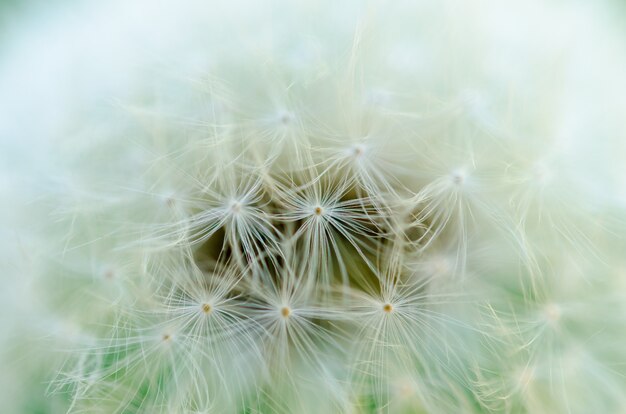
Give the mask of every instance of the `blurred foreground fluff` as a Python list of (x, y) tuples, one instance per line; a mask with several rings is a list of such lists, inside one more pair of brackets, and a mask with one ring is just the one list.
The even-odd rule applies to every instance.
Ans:
[(625, 37), (610, 3), (476, 2), (286, 2), (176, 3), (139, 1), (92, 4), (14, 29), (2, 52), (3, 195), (0, 411), (8, 413), (626, 413), (626, 219)]

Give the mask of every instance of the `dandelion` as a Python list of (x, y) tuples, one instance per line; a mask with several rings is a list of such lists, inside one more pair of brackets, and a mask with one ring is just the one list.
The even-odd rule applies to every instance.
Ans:
[[(0, 318), (0, 403), (6, 413), (335, 413), (622, 412), (626, 408), (624, 235), (623, 170), (623, 69), (626, 58), (614, 39), (620, 38), (607, 2), (591, 6), (508, 1), (490, 4), (349, 2), (260, 4), (185, 1), (155, 5), (140, 0), (137, 4), (88, 5), (69, 20), (22, 34), (25, 46), (1, 48), (0, 80), (0, 132), (15, 140), (2, 155), (0, 194), (10, 205), (0, 207), (0, 259), (3, 265)], [(41, 60), (55, 82), (37, 71)]]

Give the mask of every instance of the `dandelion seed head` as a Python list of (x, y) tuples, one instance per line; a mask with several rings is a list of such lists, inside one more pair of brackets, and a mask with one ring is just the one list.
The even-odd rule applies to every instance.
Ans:
[(410, 378), (406, 376), (393, 381), (394, 390), (398, 395), (401, 399), (411, 398), (416, 395), (416, 386), (415, 381)]
[(450, 175), (450, 179), (452, 183), (453, 184), (457, 186), (461, 186), (466, 183), (467, 179), (468, 179), (468, 175), (465, 169), (459, 168), (460, 169), (455, 169)]
[(292, 312), (291, 308), (287, 306), (284, 306), (280, 308), (280, 315), (285, 319), (289, 318), (291, 316)]
[(282, 126), (287, 126), (291, 124), (295, 121), (295, 117), (293, 113), (287, 111), (283, 111), (278, 114), (277, 118), (280, 124), (284, 125)]
[(532, 168), (531, 172), (533, 181), (541, 187), (545, 187), (549, 185), (553, 181), (554, 177), (554, 172), (543, 162), (537, 162)]
[[(323, 7), (239, 5), (194, 3), (193, 14), (179, 3), (131, 10), (186, 17), (184, 26), (159, 25), (160, 19), (123, 19), (117, 37), (135, 43), (138, 21), (161, 34), (141, 37), (146, 57), (129, 48), (104, 72), (130, 79), (118, 90), (94, 92), (89, 101), (115, 96), (116, 110), (77, 105), (62, 129), (69, 137), (45, 137), (60, 148), (38, 190), (24, 189), (24, 199), (42, 211), (15, 215), (26, 225), (1, 227), (15, 241), (2, 242), (8, 256), (26, 257), (6, 281), (0, 305), (20, 305), (19, 312), (0, 312), (0, 322), (18, 331), (0, 349), (14, 349), (13, 339), (53, 336), (68, 349), (62, 360), (34, 361), (27, 371), (59, 370), (54, 388), (71, 391), (68, 412), (219, 412), (563, 412), (613, 412), (624, 399), (623, 341), (624, 275), (615, 265), (623, 219), (609, 196), (585, 205), (593, 194), (581, 187), (554, 185), (554, 197), (535, 197), (547, 186), (567, 176), (567, 168), (592, 181), (599, 176), (585, 163), (591, 151), (570, 159), (583, 135), (607, 137), (624, 120), (609, 113), (624, 106), (593, 93), (603, 78), (586, 79), (589, 66), (600, 67), (616, 42), (597, 41), (592, 30), (572, 40), (553, 27), (582, 27), (584, 13), (572, 20), (553, 6), (492, 6), (469, 13), (432, 2), (404, 3), (376, 14), (377, 4)], [(99, 48), (76, 47), (95, 59), (74, 59), (49, 79), (92, 68), (118, 54), (106, 43), (84, 36)], [(552, 274), (567, 255), (576, 276), (563, 283)], [(42, 322), (42, 311), (77, 328), (73, 335)], [(619, 153), (624, 145), (597, 141), (587, 147)], [(602, 116), (592, 120), (589, 101), (601, 103)], [(539, 34), (528, 37), (512, 23), (521, 21)], [(170, 68), (155, 67), (154, 55), (177, 63)], [(30, 136), (31, 125), (19, 121), (14, 130)], [(223, 24), (236, 29), (237, 36), (223, 36)], [(26, 413), (38, 404), (6, 410)], [(44, 90), (35, 101), (59, 94)], [(105, 26), (119, 17), (117, 5)], [(37, 88), (22, 84), (16, 91), (41, 90)], [(0, 383), (13, 385), (12, 371)], [(538, 379), (548, 385), (538, 396)], [(563, 354), (577, 345), (581, 353)], [(53, 42), (52, 51), (67, 50)]]
[(243, 204), (242, 202), (237, 200), (234, 200), (230, 202), (229, 207), (230, 212), (234, 215), (240, 214), (243, 208)]
[(547, 304), (544, 308), (544, 314), (546, 319), (549, 323), (554, 324), (558, 322), (561, 319), (562, 315), (562, 311), (561, 306), (555, 303), (549, 303), (551, 304)]
[(367, 148), (365, 144), (355, 144), (348, 150), (351, 157), (352, 156), (354, 159), (359, 160), (363, 158), (367, 150)]
[(387, 313), (388, 314), (392, 313), (394, 311), (394, 307), (393, 305), (389, 303), (384, 303), (382, 307), (383, 312)]

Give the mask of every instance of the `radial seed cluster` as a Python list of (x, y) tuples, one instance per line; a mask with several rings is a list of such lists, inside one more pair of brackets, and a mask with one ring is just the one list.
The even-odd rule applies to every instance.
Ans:
[(210, 414), (626, 413), (626, 242), (626, 184), (624, 124), (626, 58), (613, 17), (600, 11), (611, 2), (480, 1), (300, 1), (110, 1), (65, 13), (22, 35), (25, 45), (0, 51), (0, 132), (14, 139), (8, 151), (0, 151), (0, 198), (11, 202), (0, 206), (0, 367), (0, 413)]

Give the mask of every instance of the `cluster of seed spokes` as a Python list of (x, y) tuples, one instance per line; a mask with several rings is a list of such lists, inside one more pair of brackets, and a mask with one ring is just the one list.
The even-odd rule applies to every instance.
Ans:
[[(357, 320), (350, 319), (359, 312), (391, 321), (403, 317), (404, 309), (393, 298), (394, 283), (404, 283), (409, 276), (401, 266), (394, 270), (398, 274), (392, 277), (387, 274), (393, 270), (383, 269), (387, 262), (396, 263), (384, 255), (405, 254), (406, 246), (396, 250), (394, 242), (416, 246), (425, 230), (393, 227), (399, 217), (391, 218), (395, 207), (387, 205), (395, 199), (380, 197), (374, 200), (355, 180), (348, 185), (332, 180), (295, 183), (284, 178), (274, 177), (260, 187), (261, 195), (248, 194), (248, 199), (234, 195), (228, 195), (220, 205), (226, 217), (220, 229), (194, 247), (195, 264), (203, 273), (221, 276), (214, 269), (228, 268), (237, 274), (237, 282), (232, 285), (233, 309), (252, 324), (267, 332), (274, 332), (274, 323), (293, 333), (309, 329), (329, 332), (335, 329), (333, 319), (343, 312), (342, 320), (349, 325)], [(206, 292), (194, 298), (197, 315), (209, 324), (227, 314), (219, 301)], [(237, 239), (238, 232), (252, 221), (254, 217), (253, 227), (247, 228), (250, 236), (261, 242), (263, 238), (271, 241), (264, 250), (247, 251), (252, 245), (243, 236)], [(359, 145), (352, 147), (353, 157), (365, 157), (365, 147)], [(418, 206), (408, 211), (405, 220), (414, 220)], [(199, 216), (211, 214), (200, 211)], [(301, 296), (298, 290), (308, 292)], [(277, 188), (270, 188), (275, 181)]]
[[(234, 255), (238, 252), (241, 268), (261, 267), (263, 272), (277, 272), (276, 264), (283, 261), (282, 243), (287, 240), (294, 243), (290, 255), (308, 255), (308, 257), (298, 257), (299, 263), (321, 261), (327, 262), (327, 269), (316, 269), (312, 271), (331, 273), (346, 265), (344, 256), (354, 262), (366, 260), (372, 262), (364, 267), (373, 268), (374, 256), (388, 239), (391, 232), (380, 210), (384, 208), (384, 201), (380, 200), (375, 204), (366, 193), (353, 182), (348, 186), (329, 179), (330, 183), (320, 184), (335, 192), (329, 195), (324, 193), (324, 189), (310, 190), (318, 183), (301, 184), (287, 183), (282, 190), (286, 195), (278, 196), (270, 190), (265, 190), (255, 204), (244, 202), (233, 196), (226, 199), (224, 206), (225, 215), (230, 218), (219, 228), (213, 230), (209, 237), (202, 237), (202, 243), (194, 248), (194, 255), (200, 265), (208, 259), (222, 264), (231, 262)], [(194, 215), (200, 217), (211, 216), (209, 212), (198, 210)], [(365, 150), (360, 146), (355, 146), (354, 150), (359, 156)], [(193, 233), (203, 235), (207, 233), (200, 228)], [(242, 230), (249, 232), (236, 239)], [(276, 275), (268, 275), (268, 279), (276, 279)], [(266, 241), (267, 246), (259, 248)], [(257, 244), (249, 242), (255, 239)], [(343, 279), (347, 278), (344, 270)], [(280, 182), (278, 178), (271, 179)]]

